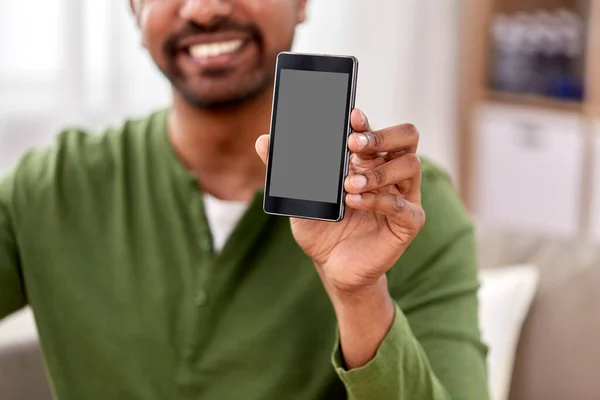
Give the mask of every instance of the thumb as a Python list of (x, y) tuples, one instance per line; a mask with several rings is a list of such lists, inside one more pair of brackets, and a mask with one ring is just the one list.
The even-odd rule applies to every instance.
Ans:
[(261, 135), (257, 140), (255, 144), (255, 148), (258, 155), (266, 166), (268, 158), (269, 142), (269, 135)]

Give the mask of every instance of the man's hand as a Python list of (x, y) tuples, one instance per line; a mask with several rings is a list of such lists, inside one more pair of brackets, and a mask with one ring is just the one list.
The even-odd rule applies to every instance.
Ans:
[[(419, 140), (418, 131), (411, 125), (400, 125), (372, 132), (365, 116), (360, 110), (353, 110), (351, 121), (354, 132), (349, 138), (349, 147), (352, 152), (349, 175), (345, 182), (347, 211), (344, 220), (339, 223), (332, 223), (300, 219), (291, 219), (293, 234), (298, 243), (313, 260), (326, 282), (331, 288), (342, 292), (351, 293), (376, 284), (385, 273), (392, 267), (421, 229), (425, 221), (425, 215), (421, 205), (421, 165), (416, 153)], [(257, 140), (257, 151), (264, 162), (267, 158), (268, 136), (263, 136)]]
[[(416, 154), (420, 135), (412, 124), (400, 125), (373, 132), (365, 115), (359, 110), (353, 110), (351, 122), (354, 133), (349, 137), (349, 147), (352, 153), (350, 161), (350, 172), (345, 182), (347, 208), (345, 217), (340, 223), (335, 223), (291, 218), (291, 224), (293, 235), (300, 246), (314, 262), (337, 313), (344, 356), (348, 365), (352, 367), (363, 365), (372, 357), (393, 321), (394, 306), (387, 289), (386, 273), (402, 255), (424, 225), (425, 215), (421, 205), (421, 164)], [(266, 134), (257, 140), (256, 149), (262, 160), (266, 162), (269, 142)]]

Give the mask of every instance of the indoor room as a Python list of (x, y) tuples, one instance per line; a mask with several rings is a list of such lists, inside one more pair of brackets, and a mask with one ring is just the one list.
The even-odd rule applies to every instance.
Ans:
[[(235, 399), (242, 390), (250, 399), (397, 400), (592, 400), (600, 398), (597, 369), (600, 362), (600, 253), (600, 1), (587, 0), (141, 0), (137, 1), (49, 0), (32, 3), (0, 0), (0, 178), (0, 264), (0, 400), (72, 400), (103, 385), (102, 399)], [(313, 180), (317, 163), (319, 140), (300, 140), (277, 159), (277, 113), (284, 115), (277, 53), (288, 50), (301, 56), (355, 59), (356, 84), (349, 87), (340, 139), (343, 169), (334, 171), (334, 199), (346, 222), (358, 221), (348, 240), (345, 223), (283, 210), (281, 201), (270, 203), (277, 160), (304, 162)], [(316, 96), (293, 115), (318, 134)], [(323, 257), (314, 248), (327, 245), (331, 237), (339, 237)], [(208, 128), (195, 138), (177, 132), (201, 131), (200, 122)], [(346, 271), (329, 265), (341, 254)], [(163, 121), (161, 149), (153, 138)], [(218, 136), (229, 129), (245, 131), (238, 136)], [(361, 194), (353, 177), (366, 177)], [(313, 73), (334, 73), (312, 63)], [(296, 196), (289, 206), (310, 201)], [(176, 172), (160, 166), (177, 163)], [(359, 150), (361, 137), (370, 148)], [(409, 165), (407, 155), (421, 162)], [(170, 354), (182, 345), (181, 356)], [(186, 76), (193, 69), (206, 73)]]

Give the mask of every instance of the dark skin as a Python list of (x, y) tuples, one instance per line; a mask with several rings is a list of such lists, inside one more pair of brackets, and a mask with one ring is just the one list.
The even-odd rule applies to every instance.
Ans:
[[(269, 131), (275, 60), (277, 53), (290, 49), (296, 25), (304, 21), (306, 0), (132, 0), (132, 6), (142, 33), (144, 44), (157, 65), (173, 84), (173, 104), (169, 119), (169, 135), (174, 148), (185, 165), (196, 174), (204, 190), (224, 200), (250, 200), (256, 191), (263, 188), (269, 137), (261, 134)], [(351, 123), (354, 132), (348, 142), (352, 153), (350, 175), (345, 181), (347, 212), (344, 221), (337, 223), (291, 219), (292, 232), (299, 245), (313, 261), (334, 307), (338, 321), (342, 351), (348, 369), (360, 367), (372, 359), (394, 320), (394, 303), (388, 291), (386, 273), (402, 255), (423, 226), (425, 217), (421, 204), (421, 165), (416, 155), (419, 136), (413, 125), (399, 125), (376, 131), (372, 130), (365, 115), (358, 109), (352, 112)], [(240, 46), (231, 55), (207, 56), (206, 43), (227, 43)]]

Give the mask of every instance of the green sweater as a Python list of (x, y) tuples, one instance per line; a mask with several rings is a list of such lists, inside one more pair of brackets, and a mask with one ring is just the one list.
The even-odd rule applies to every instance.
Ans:
[(447, 177), (428, 162), (423, 163), (423, 202), (428, 217), (426, 226), (389, 274), (389, 288), (397, 303), (395, 322), (373, 360), (363, 367), (349, 372), (344, 368), (338, 344), (335, 315), (311, 261), (294, 242), (287, 219), (268, 216), (262, 212), (262, 193), (258, 193), (221, 252), (215, 254), (198, 183), (179, 161), (168, 141), (164, 110), (96, 136), (72, 130), (60, 134), (54, 146), (29, 152), (0, 184), (0, 319), (29, 304), (33, 309), (55, 395), (58, 400), (242, 400), (338, 400), (396, 400), (487, 399), (486, 352), (478, 331), (477, 276), (473, 229)]

